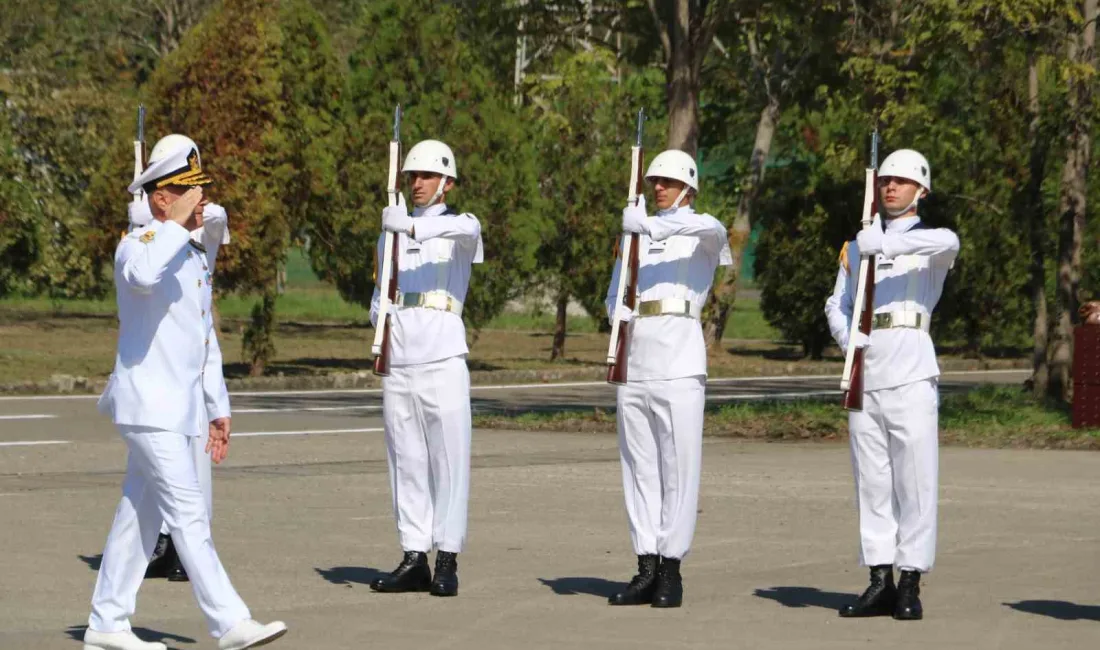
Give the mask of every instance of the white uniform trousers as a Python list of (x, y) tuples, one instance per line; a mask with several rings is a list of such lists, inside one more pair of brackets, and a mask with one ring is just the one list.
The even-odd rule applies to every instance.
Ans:
[(233, 587), (217, 555), (211, 537), (206, 503), (198, 480), (190, 447), (192, 438), (176, 433), (148, 428), (119, 425), (120, 430), (129, 450), (123, 493), (106, 543), (93, 597), (89, 627), (95, 631), (111, 633), (130, 630), (130, 618), (135, 611), (137, 594), (154, 547), (162, 522), (166, 522), (211, 635), (219, 638), (240, 621), (250, 618), (250, 612)]
[[(209, 518), (211, 521), (213, 516), (212, 503), (212, 462), (209, 455), (205, 449), (209, 435), (208, 427), (200, 436), (189, 436), (188, 441), (190, 452), (195, 464), (197, 476), (205, 501)], [(167, 522), (161, 525), (160, 534), (169, 535)]]
[(432, 548), (455, 553), (462, 551), (466, 536), (470, 465), (471, 428), (470, 385), (465, 355), (434, 362), (407, 366), (392, 366), (390, 376), (383, 379), (383, 415), (394, 510), (401, 547), (406, 551), (430, 552)]
[(904, 569), (929, 572), (934, 564), (937, 530), (938, 475), (938, 380), (928, 379), (892, 388), (865, 392), (863, 411), (849, 413), (850, 441), (857, 499), (861, 543), (860, 561), (863, 566), (894, 565)]
[(700, 482), (703, 421), (705, 402), (705, 376), (694, 376), (676, 379), (629, 382), (617, 390), (617, 412), (618, 434), (626, 506), (635, 553), (639, 555), (655, 554), (679, 560), (688, 554), (694, 535)]

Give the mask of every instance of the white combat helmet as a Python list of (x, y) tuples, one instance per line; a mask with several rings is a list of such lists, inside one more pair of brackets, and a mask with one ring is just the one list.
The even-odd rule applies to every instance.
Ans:
[(647, 180), (657, 177), (662, 177), (680, 181), (698, 192), (698, 171), (695, 161), (692, 156), (682, 151), (673, 149), (664, 151), (655, 157), (651, 162), (645, 175)]
[(450, 147), (441, 141), (435, 140), (423, 140), (410, 149), (405, 159), (401, 172), (411, 172), (416, 171), (437, 173), (457, 180), (456, 160)]
[(139, 177), (132, 182), (128, 189), (132, 195), (151, 183), (155, 183), (157, 188), (172, 185), (194, 186), (210, 184), (213, 180), (202, 170), (200, 153), (194, 141), (184, 135), (172, 134), (159, 140), (150, 153), (145, 169)]
[(694, 158), (685, 152), (673, 149), (661, 152), (651, 162), (645, 176), (648, 181), (657, 178), (666, 178), (683, 182), (685, 185), (669, 209), (678, 209), (687, 195), (689, 188), (698, 192), (698, 171)]
[(878, 171), (879, 177), (892, 177), (908, 179), (919, 184), (928, 191), (932, 191), (931, 182), (930, 165), (925, 157), (917, 151), (909, 149), (900, 149), (890, 154), (883, 162)]

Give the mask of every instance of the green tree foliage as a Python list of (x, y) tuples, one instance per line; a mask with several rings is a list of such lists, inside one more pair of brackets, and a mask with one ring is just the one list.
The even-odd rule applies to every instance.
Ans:
[(0, 121), (0, 259), (5, 260), (0, 267), (0, 295), (33, 293), (36, 288), (30, 274), (42, 256), (41, 250), (47, 240), (43, 219), (41, 218), (39, 206), (25, 177), (25, 168), (12, 141), (11, 134), (6, 123)]
[(405, 111), (401, 138), (406, 149), (422, 139), (443, 139), (456, 153), (459, 182), (447, 201), (457, 210), (475, 214), (481, 222), (486, 262), (474, 268), (463, 316), (475, 328), (496, 314), (528, 284), (534, 269), (535, 252), (543, 227), (534, 144), (529, 119), (513, 108), (508, 90), (499, 87), (478, 59), (471, 44), (454, 39), (459, 13), (454, 7), (422, 0), (406, 1), (391, 0), (364, 5), (358, 31), (364, 35), (350, 57), (345, 129), (335, 147), (339, 159), (336, 185), (340, 190), (328, 210), (309, 223), (310, 260), (321, 277), (334, 281), (346, 299), (368, 305), (374, 288), (372, 272), (384, 198), (393, 106), (400, 103)]
[[(161, 61), (147, 88), (150, 121), (147, 130), (155, 139), (172, 132), (185, 133), (199, 144), (204, 164), (216, 181), (207, 194), (229, 211), (232, 242), (219, 256), (218, 289), (263, 295), (262, 318), (253, 318), (253, 327), (266, 328), (246, 338), (261, 343), (244, 350), (253, 372), (258, 374), (273, 350), (269, 328), (273, 327), (278, 272), (289, 247), (329, 199), (335, 184), (335, 160), (328, 145), (339, 125), (340, 73), (322, 18), (304, 1), (225, 0), (186, 35), (179, 49)], [(106, 179), (128, 179), (121, 157), (111, 159), (100, 176), (104, 191), (91, 199), (102, 222), (110, 219), (128, 199), (123, 190), (105, 191), (110, 186), (121, 188), (123, 183)]]
[[(613, 247), (621, 231), (619, 213), (626, 201), (636, 112), (645, 106), (646, 97), (632, 97), (628, 88), (610, 78), (607, 69), (614, 59), (600, 51), (573, 55), (558, 66), (559, 75), (533, 87), (539, 131), (542, 194), (547, 198), (545, 208), (552, 225), (538, 251), (541, 286), (553, 299), (557, 307), (557, 324), (551, 358), (556, 359), (564, 355), (566, 307), (570, 298), (577, 300), (601, 323), (606, 320), (604, 300), (614, 264)], [(650, 144), (661, 141), (661, 121), (647, 124)]]

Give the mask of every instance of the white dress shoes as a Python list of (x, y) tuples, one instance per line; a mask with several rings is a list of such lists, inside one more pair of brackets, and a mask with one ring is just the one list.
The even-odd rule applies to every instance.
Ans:
[(164, 643), (143, 641), (131, 631), (109, 633), (99, 632), (87, 628), (84, 637), (84, 650), (168, 650)]
[(287, 631), (286, 625), (279, 620), (265, 625), (251, 619), (245, 619), (238, 623), (228, 632), (219, 639), (218, 644), (219, 650), (242, 650), (262, 646), (272, 642), (284, 635)]

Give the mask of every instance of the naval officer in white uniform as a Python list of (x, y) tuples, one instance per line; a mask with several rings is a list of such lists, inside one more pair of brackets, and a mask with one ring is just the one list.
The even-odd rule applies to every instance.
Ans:
[(623, 231), (639, 233), (638, 299), (634, 313), (615, 302), (622, 259), (616, 262), (606, 301), (609, 318), (625, 321), (631, 329), (626, 383), (617, 390), (617, 422), (625, 498), (634, 550), (638, 558), (638, 572), (625, 590), (610, 597), (611, 605), (650, 604), (655, 607), (680, 607), (683, 591), (679, 565), (689, 550), (694, 535), (700, 478), (707, 356), (700, 318), (717, 266), (733, 264), (725, 227), (711, 215), (696, 213), (690, 204), (698, 189), (698, 173), (694, 158), (680, 150), (668, 150), (655, 157), (645, 175), (652, 184), (658, 212), (649, 217), (643, 199), (623, 211)]
[[(222, 206), (203, 200), (201, 226), (191, 231), (191, 238), (206, 257), (205, 270), (214, 271), (218, 252), (221, 246), (230, 243), (227, 212)], [(188, 577), (173, 543), (166, 524), (161, 529), (145, 577), (150, 578), (165, 578), (173, 582), (187, 582)], [(213, 515), (212, 504), (212, 484), (211, 459), (205, 448), (209, 438), (208, 427), (201, 427), (198, 436), (188, 438), (196, 466), (199, 480), (211, 519)], [(136, 228), (148, 226), (153, 220), (147, 199), (143, 193), (128, 205), (130, 233)], [(220, 363), (215, 371), (204, 375), (204, 381), (212, 394), (225, 389)], [(219, 415), (211, 411), (206, 419), (212, 422)], [(227, 403), (228, 395), (223, 400), (219, 399), (217, 403)], [(212, 283), (207, 287), (212, 291)]]
[[(453, 212), (445, 202), (457, 179), (456, 160), (448, 144), (428, 139), (411, 148), (401, 170), (407, 174), (415, 210), (409, 215), (402, 196), (397, 205), (383, 209), (383, 229), (396, 233), (399, 243), (397, 278), (399, 293), (391, 319), (390, 375), (383, 379), (383, 416), (394, 510), (403, 558), (397, 569), (371, 583), (372, 590), (383, 592), (427, 591), (436, 596), (455, 596), (458, 590), (457, 556), (465, 544), (470, 471), (471, 417), (466, 335), (461, 312), (469, 284), (472, 265), (483, 261), (480, 223), (473, 214)], [(371, 322), (377, 327), (380, 292), (376, 286), (371, 305)], [(426, 554), (437, 548), (433, 577)], [(383, 256), (384, 238), (379, 238), (376, 260)]]
[[(827, 300), (825, 310), (833, 337), (844, 351), (851, 345), (864, 348), (864, 410), (849, 413), (849, 430), (859, 515), (860, 564), (870, 567), (870, 585), (857, 601), (839, 610), (842, 617), (891, 615), (898, 620), (918, 620), (924, 615), (919, 597), (920, 575), (932, 569), (936, 550), (938, 487), (938, 366), (929, 328), (932, 314), (941, 296), (945, 279), (958, 253), (960, 240), (947, 228), (929, 228), (918, 215), (918, 202), (931, 191), (930, 166), (922, 154), (903, 148), (886, 157), (879, 170), (879, 187), (886, 216), (885, 225), (877, 215), (872, 226), (861, 231), (856, 240), (845, 245), (833, 293)], [(858, 340), (848, 341), (861, 254), (872, 254), (876, 264), (873, 327), (871, 335), (858, 334)], [(893, 571), (895, 565), (902, 572), (895, 587)]]
[(129, 451), (122, 496), (107, 541), (92, 600), (92, 609), (84, 639), (85, 650), (165, 650), (165, 644), (143, 642), (131, 632), (130, 619), (136, 608), (136, 598), (162, 523), (166, 523), (191, 582), (195, 597), (220, 650), (241, 650), (270, 642), (287, 632), (281, 621), (265, 625), (256, 622), (230, 582), (216, 552), (210, 535), (208, 506), (200, 485), (190, 440), (209, 426), (209, 439), (204, 448), (216, 463), (226, 458), (231, 422), (228, 397), (221, 375), (221, 357), (211, 314), (211, 271), (206, 257), (189, 234), (202, 223), (202, 185), (210, 183), (194, 142), (184, 136), (170, 135), (156, 144), (144, 172), (130, 187), (131, 194), (144, 188), (154, 220), (124, 237), (116, 251), (114, 272), (121, 330), (115, 367), (98, 407), (113, 419)]

